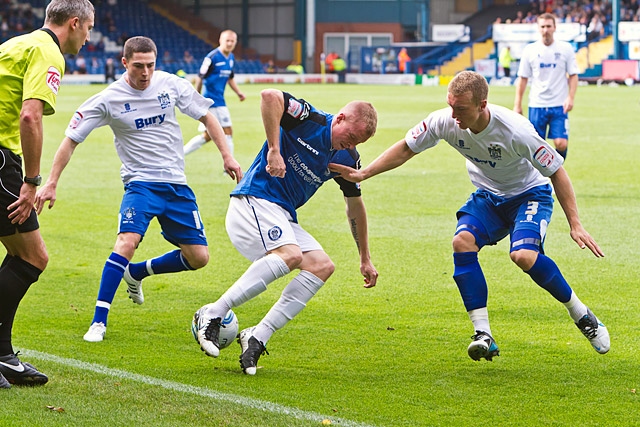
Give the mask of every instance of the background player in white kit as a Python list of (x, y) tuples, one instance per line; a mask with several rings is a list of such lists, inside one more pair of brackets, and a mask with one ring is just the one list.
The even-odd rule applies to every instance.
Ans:
[(244, 329), (239, 335), (241, 350), (240, 364), (245, 374), (254, 375), (259, 357), (266, 351), (266, 344), (274, 332), (282, 328), (299, 313), (332, 275), (335, 266), (320, 244), (298, 222), (296, 210), (307, 202), (324, 182), (335, 178), (341, 188), (347, 207), (347, 218), (360, 255), (360, 271), (364, 278), (366, 289), (375, 286), (378, 274), (371, 261), (369, 250), (367, 217), (359, 186), (343, 179), (327, 170), (330, 162), (359, 167), (359, 155), (354, 146), (367, 141), (375, 132), (377, 125), (377, 114), (370, 102), (352, 101), (334, 115), (318, 110), (306, 101), (275, 89), (268, 89), (261, 92), (261, 112), (267, 140), (243, 179), (233, 191), (226, 219), (227, 232), (236, 249), (252, 263), (243, 275), (214, 303), (204, 306), (194, 314), (194, 334), (203, 351), (214, 358), (219, 355), (219, 336), (221, 320), (229, 310), (246, 302), (265, 291), (270, 283), (296, 269), (301, 270), (284, 289), (280, 298), (256, 326)]
[(554, 15), (546, 13), (539, 16), (537, 21), (541, 39), (526, 46), (521, 55), (513, 110), (522, 115), (522, 101), (529, 79), (532, 79), (529, 97), (529, 104), (528, 115), (536, 130), (543, 139), (553, 139), (556, 150), (563, 158), (567, 157), (569, 125), (568, 114), (573, 108), (574, 100), (578, 84), (578, 75), (579, 71), (573, 47), (568, 42), (554, 40), (554, 35), (556, 28), (556, 23)]
[[(125, 188), (119, 214), (118, 236), (114, 249), (104, 266), (93, 321), (84, 339), (91, 342), (102, 341), (106, 332), (107, 317), (119, 283), (124, 277), (130, 297), (135, 303), (142, 304), (144, 300), (141, 285), (142, 280), (149, 275), (200, 269), (208, 263), (209, 257), (206, 238), (193, 191), (188, 187), (184, 170), (183, 143), (175, 109), (205, 124), (223, 158), (225, 171), (238, 182), (242, 176), (241, 167), (229, 152), (220, 123), (208, 110), (211, 101), (198, 93), (189, 82), (169, 73), (154, 70), (157, 54), (155, 43), (147, 37), (132, 37), (125, 42), (122, 62), (126, 70), (122, 77), (86, 101), (78, 108), (65, 133), (65, 137), (56, 153), (49, 179), (36, 196), (36, 207), (39, 213), (48, 199), (51, 208), (56, 200), (56, 189), (60, 175), (70, 160), (75, 148), (96, 128), (107, 125), (112, 128), (117, 154), (122, 162), (121, 175)], [(165, 239), (180, 248), (155, 258), (138, 263), (129, 263), (154, 216), (158, 218)]]
[(610, 343), (608, 330), (577, 297), (554, 262), (544, 254), (543, 246), (553, 207), (552, 189), (548, 182), (550, 178), (569, 224), (571, 238), (582, 248), (588, 247), (596, 257), (605, 256), (598, 245), (581, 224), (571, 181), (562, 165), (563, 160), (553, 148), (539, 136), (527, 120), (513, 111), (487, 102), (488, 84), (484, 77), (474, 72), (464, 71), (455, 76), (448, 86), (447, 101), (450, 107), (436, 111), (407, 132), (406, 136), (388, 149), (364, 169), (358, 171), (338, 165), (330, 165), (330, 169), (339, 172), (348, 180), (358, 182), (400, 166), (418, 153), (435, 146), (442, 138), (467, 159), (467, 170), (472, 182), (478, 188), (457, 213), (458, 222), (453, 240), (454, 278), (475, 331), (468, 349), (469, 356), (474, 360), (489, 359), (499, 355), (499, 349), (492, 336), (487, 309), (487, 286), (478, 258), (478, 253), (483, 246), (495, 244), (510, 235), (510, 259), (552, 296), (565, 305), (570, 316), (598, 353), (607, 353)]

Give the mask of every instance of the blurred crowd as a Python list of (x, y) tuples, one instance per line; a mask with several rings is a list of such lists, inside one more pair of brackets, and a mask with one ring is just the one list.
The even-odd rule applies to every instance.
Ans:
[[(551, 13), (555, 15), (559, 23), (578, 23), (587, 26), (590, 38), (595, 38), (609, 32), (609, 28), (612, 18), (612, 0), (532, 0), (528, 11), (519, 11), (515, 17), (497, 18), (495, 23), (535, 23), (538, 16), (543, 13)], [(640, 21), (640, 0), (622, 0), (620, 8), (620, 21)]]

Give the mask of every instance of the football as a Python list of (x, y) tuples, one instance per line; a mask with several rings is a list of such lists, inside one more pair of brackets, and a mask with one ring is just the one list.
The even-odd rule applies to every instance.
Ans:
[(219, 348), (222, 349), (228, 347), (235, 339), (238, 333), (239, 328), (237, 316), (235, 314), (232, 310), (229, 310), (224, 318), (221, 322), (221, 326), (219, 334)]

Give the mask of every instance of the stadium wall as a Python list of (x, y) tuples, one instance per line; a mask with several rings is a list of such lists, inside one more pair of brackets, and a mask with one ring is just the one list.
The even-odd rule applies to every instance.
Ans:
[(249, 0), (243, 1), (221, 0), (199, 0), (197, 8), (194, 0), (172, 0), (172, 2), (197, 15), (220, 29), (231, 28), (238, 32), (241, 45), (256, 50), (261, 56), (272, 56), (277, 62), (290, 61), (294, 58), (294, 43), (297, 39), (306, 47), (305, 35), (301, 33), (299, 23), (296, 18), (310, 4), (315, 4), (315, 40), (311, 43), (315, 48), (313, 64), (305, 64), (310, 71), (319, 71), (320, 53), (324, 51), (324, 34), (328, 32), (341, 33), (392, 33), (394, 42), (412, 41), (415, 37), (423, 8), (428, 6), (429, 21), (441, 24), (451, 23), (460, 18), (460, 14), (478, 8), (478, 0), (378, 0), (372, 3), (356, 0), (315, 0), (311, 2), (304, 0)]

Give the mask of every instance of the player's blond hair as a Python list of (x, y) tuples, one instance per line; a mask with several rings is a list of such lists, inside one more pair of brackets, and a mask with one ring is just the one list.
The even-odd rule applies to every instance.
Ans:
[(372, 137), (375, 133), (377, 128), (377, 111), (371, 103), (364, 101), (352, 101), (345, 106), (341, 111), (350, 113), (353, 117), (355, 122), (361, 123), (363, 125), (365, 134), (365, 141)]
[(477, 106), (483, 101), (487, 100), (489, 87), (485, 77), (473, 71), (462, 71), (455, 76), (450, 82), (448, 86), (448, 91), (451, 95), (460, 96), (470, 91), (472, 95), (472, 100)]

